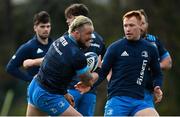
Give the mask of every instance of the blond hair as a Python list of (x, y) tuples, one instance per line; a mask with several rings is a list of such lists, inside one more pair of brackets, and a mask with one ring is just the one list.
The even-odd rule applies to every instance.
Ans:
[(138, 10), (134, 10), (127, 12), (123, 17), (122, 21), (123, 20), (126, 18), (136, 17), (137, 20), (141, 21), (142, 17), (141, 16), (141, 12)]
[(68, 33), (70, 33), (83, 26), (85, 25), (83, 24), (88, 24), (93, 26), (93, 24), (90, 18), (80, 15), (80, 16), (75, 17), (75, 18), (69, 27)]

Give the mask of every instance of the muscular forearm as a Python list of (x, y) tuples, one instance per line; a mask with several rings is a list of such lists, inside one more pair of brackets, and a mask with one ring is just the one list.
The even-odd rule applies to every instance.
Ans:
[(23, 67), (27, 69), (27, 68), (35, 66), (40, 66), (40, 65), (42, 62), (44, 58), (38, 58), (36, 59), (26, 59), (23, 63)]
[(94, 83), (94, 81), (95, 83), (98, 78), (98, 74), (94, 72), (92, 73), (88, 72), (82, 75), (80, 75), (80, 78), (83, 84), (87, 86), (92, 86)]

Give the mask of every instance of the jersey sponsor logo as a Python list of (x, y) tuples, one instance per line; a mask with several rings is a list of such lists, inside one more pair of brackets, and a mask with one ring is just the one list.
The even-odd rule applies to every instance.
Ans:
[(51, 108), (50, 111), (55, 114), (56, 113), (58, 112), (56, 108)]
[(57, 42), (55, 42), (52, 44), (56, 52), (60, 55), (62, 55), (62, 52), (58, 49), (59, 45), (59, 43)]
[(60, 41), (63, 46), (66, 46), (68, 43), (64, 37), (60, 37), (59, 41)]
[(61, 109), (62, 108), (65, 106), (65, 102), (61, 101), (58, 103), (58, 105)]
[(140, 73), (140, 77), (137, 79), (136, 83), (139, 85), (141, 85), (143, 81), (144, 76), (144, 72), (146, 68), (148, 60), (147, 62), (147, 60), (143, 60), (143, 62)]
[(123, 56), (129, 56), (129, 54), (125, 51), (120, 55)]
[(106, 115), (112, 115), (113, 113), (113, 109), (111, 108), (107, 110)]
[(43, 50), (39, 48), (37, 50), (37, 54), (42, 53), (43, 53)]
[(142, 51), (141, 54), (142, 57), (148, 58), (148, 52), (146, 51)]

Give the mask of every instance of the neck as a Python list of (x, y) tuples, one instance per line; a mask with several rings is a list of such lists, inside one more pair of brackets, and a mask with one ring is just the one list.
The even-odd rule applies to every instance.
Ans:
[(38, 36), (40, 35), (37, 35), (37, 38), (40, 43), (44, 45), (47, 45), (48, 43), (48, 38), (44, 39), (42, 39)]
[(71, 34), (70, 32), (70, 36), (76, 41), (78, 41), (78, 39), (77, 34), (72, 32)]
[(133, 41), (138, 41), (140, 38), (140, 34), (139, 36), (133, 39)]

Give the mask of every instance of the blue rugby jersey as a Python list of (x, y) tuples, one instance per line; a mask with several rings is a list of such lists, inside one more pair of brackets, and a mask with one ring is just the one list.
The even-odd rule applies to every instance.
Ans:
[(22, 70), (22, 67), (21, 69), (24, 60), (29, 59), (33, 59), (40, 58), (44, 57), (49, 48), (53, 41), (53, 40), (49, 38), (48, 43), (47, 45), (44, 45), (39, 42), (36, 35), (34, 37), (27, 42), (20, 46), (16, 52), (8, 63), (6, 67), (6, 71), (10, 74), (16, 78), (26, 81), (31, 81), (33, 77), (33, 76), (37, 74), (39, 70), (39, 68), (38, 66), (34, 66), (30, 68), (26, 69), (26, 71)]
[(94, 86), (96, 86), (104, 79), (105, 79), (111, 68), (112, 68), (112, 75), (110, 80), (108, 84), (108, 98), (110, 98), (114, 96), (127, 96), (139, 99), (143, 99), (144, 97), (144, 93), (145, 79), (149, 77), (147, 77), (148, 73), (148, 68), (151, 68), (153, 75), (152, 73), (154, 80), (153, 78), (154, 87), (157, 86), (161, 86), (162, 84), (162, 73), (160, 67), (160, 65), (158, 59), (158, 54), (156, 48), (154, 47), (146, 41), (142, 39), (141, 39), (137, 41), (129, 41), (125, 38), (120, 40), (119, 40), (110, 45), (107, 50), (103, 59), (102, 67), (100, 71), (99, 72), (99, 78), (97, 82), (96, 82)]
[[(158, 39), (158, 38), (153, 35), (149, 34), (148, 33), (145, 37), (145, 41), (146, 40), (150, 43), (155, 47), (156, 47), (157, 50), (160, 58), (159, 62), (160, 60), (160, 62), (164, 59), (170, 56), (169, 52), (167, 50), (164, 46)], [(151, 77), (147, 79), (147, 81), (146, 88), (151, 91), (153, 91), (153, 85), (152, 87), (153, 82), (152, 79), (151, 72), (149, 69), (149, 75), (150, 73), (149, 77)]]
[[(103, 57), (105, 53), (106, 50), (104, 41), (102, 37), (96, 32), (93, 32), (92, 37), (91, 43), (90, 47), (84, 50), (83, 49), (84, 53), (89, 52), (94, 52), (98, 55), (101, 55)], [(79, 78), (76, 76), (75, 76), (69, 86), (69, 89), (74, 89), (74, 85), (78, 83), (79, 82)], [(89, 92), (96, 93), (95, 89), (93, 89)]]
[(78, 45), (73, 37), (69, 35), (70, 36), (63, 36), (61, 37), (55, 41), (53, 43), (50, 47), (41, 65), (39, 72), (37, 76), (37, 81), (39, 81), (40, 86), (45, 89), (52, 93), (60, 94), (63, 95), (67, 93), (67, 88), (69, 84), (72, 80), (73, 76), (80, 74), (82, 74), (88, 71), (88, 68), (86, 58), (83, 51), (78, 47)]

